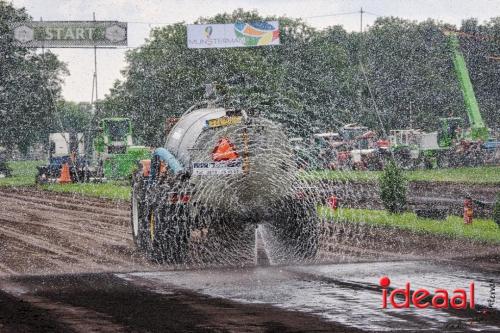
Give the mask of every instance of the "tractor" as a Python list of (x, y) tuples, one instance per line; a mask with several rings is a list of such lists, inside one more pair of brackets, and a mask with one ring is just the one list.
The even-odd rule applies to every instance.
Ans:
[(182, 264), (188, 262), (189, 243), (194, 230), (208, 230), (207, 239), (215, 240), (221, 251), (235, 251), (244, 236), (253, 237), (257, 226), (261, 224), (275, 245), (271, 251), (275, 258), (313, 258), (317, 250), (319, 227), (315, 201), (305, 181), (301, 179), (291, 144), (277, 124), (260, 117), (249, 117), (245, 111), (217, 107), (210, 104), (205, 108), (192, 109), (185, 113), (173, 127), (168, 135), (165, 146), (155, 149), (150, 159), (140, 161), (138, 169), (133, 175), (131, 209), (131, 223), (133, 239), (137, 247), (153, 261)]

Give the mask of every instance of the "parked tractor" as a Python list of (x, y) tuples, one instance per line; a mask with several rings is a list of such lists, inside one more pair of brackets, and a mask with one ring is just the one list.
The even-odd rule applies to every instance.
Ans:
[(304, 195), (308, 190), (307, 184), (298, 177), (299, 172), (291, 145), (279, 126), (265, 119), (248, 117), (245, 112), (210, 106), (186, 112), (173, 127), (168, 136), (165, 147), (156, 149), (150, 160), (141, 160), (138, 171), (133, 175), (131, 209), (132, 233), (136, 246), (156, 262), (186, 263), (191, 233), (195, 230), (208, 230), (208, 239), (214, 239), (224, 251), (233, 251), (243, 235), (254, 236), (256, 225), (263, 225), (266, 231), (278, 246), (273, 247), (274, 255), (281, 257), (302, 258), (312, 257), (316, 252), (319, 225), (313, 195)]
[(149, 157), (151, 153), (147, 147), (133, 145), (131, 122), (128, 118), (104, 118), (101, 122), (94, 140), (93, 159), (85, 155), (85, 136), (81, 133), (50, 133), (49, 138), (49, 164), (38, 168), (38, 173), (36, 179), (37, 183), (50, 183), (57, 182), (60, 177), (63, 165), (68, 164), (71, 182), (102, 182), (107, 180), (128, 179), (132, 176), (133, 171), (136, 167), (137, 161)]
[(138, 160), (149, 158), (151, 153), (147, 147), (143, 146), (135, 146), (133, 143), (131, 120), (127, 118), (106, 118), (101, 120), (99, 128), (99, 132), (94, 142), (95, 160), (99, 161), (102, 168), (104, 179), (126, 179), (130, 178)]

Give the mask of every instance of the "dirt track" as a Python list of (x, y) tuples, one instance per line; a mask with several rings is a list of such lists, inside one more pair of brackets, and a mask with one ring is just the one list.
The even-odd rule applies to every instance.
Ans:
[[(127, 202), (67, 195), (33, 189), (0, 189), (0, 275), (23, 274), (41, 274), (146, 271), (158, 269), (158, 266), (149, 262), (134, 249), (129, 224), (129, 206)], [(316, 261), (327, 262), (340, 262), (371, 261), (393, 259), (438, 258), (443, 259), (466, 258), (477, 263), (485, 263), (490, 266), (499, 266), (500, 247), (471, 241), (457, 241), (453, 239), (428, 235), (416, 235), (407, 231), (369, 226), (336, 223), (325, 225), (319, 253)], [(200, 243), (194, 242), (191, 246), (192, 257), (190, 265), (201, 267), (203, 260), (218, 255)], [(239, 264), (253, 265), (252, 249), (246, 250), (244, 260), (240, 260)]]
[(115, 202), (99, 199), (75, 197), (30, 189), (0, 189), (0, 274), (32, 274), (117, 271), (126, 271), (151, 268), (150, 264), (134, 251), (129, 230), (129, 211), (128, 204), (123, 202)]
[[(358, 332), (359, 328), (304, 311), (276, 307), (266, 304), (250, 304), (208, 295), (200, 291), (214, 286), (214, 281), (207, 271), (172, 271), (173, 267), (160, 266), (149, 263), (134, 249), (130, 235), (128, 203), (40, 191), (35, 189), (0, 189), (0, 332), (165, 332), (169, 331), (228, 332), (297, 332), (301, 331)], [(452, 239), (427, 235), (417, 235), (400, 230), (341, 223), (325, 224), (317, 262), (345, 263), (420, 260), (424, 258), (440, 259), (467, 270), (474, 269), (496, 274), (500, 271), (500, 246), (469, 242), (458, 242)], [(320, 293), (331, 278), (321, 282), (318, 288), (309, 273), (288, 281), (298, 273), (284, 267), (270, 268), (268, 277), (279, 277), (276, 286), (270, 285), (272, 291), (286, 286), (291, 296), (301, 292), (297, 284), (313, 284), (312, 292), (319, 292), (318, 298), (344, 289), (354, 300), (360, 292), (335, 280), (332, 289), (324, 295)], [(115, 272), (159, 271), (178, 273), (182, 277), (158, 285), (155, 280), (129, 274), (115, 274)], [(239, 281), (223, 270), (218, 270), (223, 286), (228, 288)], [(202, 284), (187, 288), (180, 286), (188, 275), (202, 278)], [(395, 314), (397, 320), (404, 319), (417, 325), (422, 318)], [(338, 306), (333, 303), (325, 308), (346, 311), (353, 304)], [(500, 325), (497, 310), (487, 324)], [(372, 264), (359, 264), (370, 272)], [(342, 270), (342, 264), (331, 268), (336, 272)], [(465, 321), (473, 314), (459, 315)], [(378, 303), (378, 291), (371, 294)], [(376, 319), (379, 311), (376, 307), (372, 316)], [(421, 275), (417, 264), (416, 277)], [(313, 265), (305, 271), (314, 271)], [(284, 302), (290, 296), (282, 295)], [(354, 276), (366, 276), (365, 272)], [(321, 265), (317, 269), (329, 268)]]
[(323, 320), (317, 316), (293, 311), (288, 311), (262, 304), (242, 304), (229, 300), (209, 297), (192, 291), (163, 287), (163, 292), (159, 293), (156, 286), (147, 280), (131, 283), (109, 273), (72, 275), (21, 277), (0, 281), (0, 285), (10, 293), (0, 292), (0, 333), (34, 332), (197, 332), (359, 332), (359, 330)]

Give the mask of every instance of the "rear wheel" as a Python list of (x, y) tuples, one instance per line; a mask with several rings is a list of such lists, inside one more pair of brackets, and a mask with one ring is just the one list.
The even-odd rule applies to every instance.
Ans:
[(305, 260), (314, 258), (317, 252), (319, 240), (320, 226), (314, 205), (299, 202), (295, 202), (290, 205), (285, 206), (286, 208), (277, 216), (277, 220), (272, 223), (266, 223), (267, 227), (277, 244), (272, 250), (272, 256), (275, 261), (286, 261)]
[(160, 235), (161, 229), (158, 223), (156, 201), (152, 191), (146, 187), (146, 181), (140, 171), (133, 175), (132, 179), (131, 200), (131, 229), (134, 242), (137, 248), (146, 254), (149, 259), (158, 262), (162, 262), (161, 239)]
[(146, 186), (146, 179), (143, 177), (141, 169), (132, 176), (131, 203), (131, 227), (134, 242), (138, 249), (145, 253), (149, 259), (161, 263), (165, 262), (172, 263), (184, 263), (187, 259), (187, 255), (190, 235), (189, 214), (190, 204), (170, 202), (165, 187), (160, 185)]
[(162, 262), (181, 264), (186, 262), (188, 254), (190, 234), (189, 217), (189, 206), (184, 204), (176, 204), (166, 203), (159, 206), (156, 211), (154, 223), (150, 223), (150, 234), (153, 242), (157, 242), (158, 252)]
[(145, 244), (144, 239), (145, 235), (144, 234), (147, 229), (145, 225), (147, 217), (146, 210), (146, 203), (144, 183), (144, 178), (139, 173), (133, 174), (131, 193), (131, 226), (133, 239), (134, 243), (138, 248), (143, 249)]

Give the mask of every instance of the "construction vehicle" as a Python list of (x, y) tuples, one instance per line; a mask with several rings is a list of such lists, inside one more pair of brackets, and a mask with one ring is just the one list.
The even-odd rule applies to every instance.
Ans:
[(319, 229), (315, 203), (311, 195), (304, 196), (305, 191), (311, 191), (299, 173), (292, 147), (279, 126), (268, 120), (259, 117), (251, 118), (244, 111), (221, 108), (209, 104), (204, 108), (190, 109), (178, 120), (169, 133), (164, 148), (157, 148), (150, 159), (141, 161), (132, 181), (131, 223), (134, 242), (150, 259), (160, 262), (185, 263), (192, 231), (197, 230), (208, 230), (208, 239), (215, 239), (221, 251), (234, 251), (241, 239), (241, 235), (254, 236), (256, 225), (263, 225), (266, 231), (279, 245), (272, 250), (275, 258), (309, 258), (316, 253)]
[(483, 164), (487, 161), (495, 161), (495, 151), (490, 147), (496, 147), (495, 141), (490, 138), (489, 131), (482, 118), (464, 57), (461, 51), (457, 31), (444, 31), (448, 38), (448, 43), (452, 58), (455, 73), (464, 99), (464, 103), (468, 118), (469, 126), (465, 126), (463, 118), (459, 117), (451, 117), (439, 118), (438, 132), (425, 133), (417, 129), (391, 130), (390, 140), (393, 153), (402, 156), (396, 157), (404, 168), (474, 166)]
[(131, 177), (133, 171), (136, 166), (138, 160), (149, 158), (151, 153), (147, 147), (143, 146), (133, 146), (132, 128), (131, 123), (129, 118), (105, 118), (100, 121), (99, 132), (94, 141), (94, 150), (96, 157), (95, 159), (102, 167), (104, 179), (126, 179)]
[(490, 133), (483, 120), (464, 57), (460, 49), (460, 45), (458, 36), (458, 32), (450, 31), (444, 31), (448, 38), (448, 42), (452, 57), (454, 68), (464, 100), (465, 108), (467, 113), (469, 125), (467, 129), (461, 117), (439, 118), (438, 143), (439, 146), (446, 149), (436, 151), (438, 165), (442, 167), (467, 166), (475, 166), (484, 164), (486, 161), (491, 159), (486, 155), (491, 155), (491, 151), (487, 151), (482, 145), (486, 142), (491, 142)]
[(489, 138), (489, 132), (482, 118), (476, 98), (465, 60), (460, 48), (459, 40), (457, 34), (451, 31), (444, 31), (448, 38), (448, 43), (451, 51), (455, 71), (463, 96), (470, 127), (467, 131), (463, 131), (463, 127), (461, 118), (445, 118), (439, 119), (441, 123), (438, 142), (443, 147), (447, 147), (451, 145), (451, 140), (459, 138), (464, 138), (473, 141), (487, 141)]

